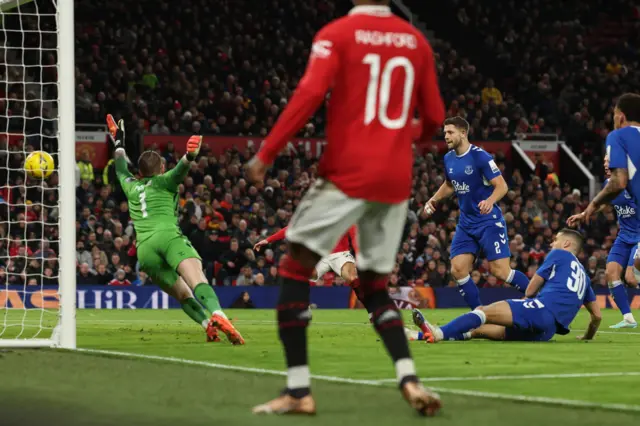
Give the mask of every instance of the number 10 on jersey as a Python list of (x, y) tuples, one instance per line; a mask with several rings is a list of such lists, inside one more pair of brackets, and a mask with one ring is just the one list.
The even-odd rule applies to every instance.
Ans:
[[(405, 127), (409, 114), (409, 110), (413, 88), (415, 80), (415, 72), (412, 64), (407, 57), (399, 56), (391, 58), (385, 63), (381, 65), (381, 58), (379, 54), (367, 54), (363, 59), (362, 63), (369, 65), (370, 69), (369, 79), (366, 96), (365, 115), (364, 124), (368, 126), (377, 116), (380, 123), (386, 128), (394, 130)], [(400, 116), (392, 119), (388, 117), (388, 108), (391, 92), (391, 81), (392, 73), (396, 68), (400, 68), (404, 69), (405, 75), (405, 79), (403, 87), (402, 108)]]

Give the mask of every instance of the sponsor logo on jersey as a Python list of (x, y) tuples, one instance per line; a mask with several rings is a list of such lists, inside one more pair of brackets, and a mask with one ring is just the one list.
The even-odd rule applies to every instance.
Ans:
[(473, 169), (471, 165), (467, 165), (465, 168), (465, 174), (470, 175), (473, 173)]
[(632, 198), (630, 194), (629, 194), (627, 190), (625, 190), (623, 194), (625, 195), (623, 196), (627, 199), (631, 199)]
[(355, 40), (357, 44), (360, 44), (376, 46), (382, 46), (415, 49), (417, 48), (417, 40), (414, 34), (404, 33), (386, 32), (366, 30), (355, 30)]
[(636, 214), (635, 210), (633, 207), (629, 206), (628, 205), (623, 207), (621, 206), (616, 205), (615, 207), (618, 217), (626, 217), (635, 216)]
[(316, 57), (325, 59), (329, 57), (332, 53), (331, 49), (333, 45), (332, 41), (326, 40), (319, 40), (314, 42), (312, 46), (312, 50), (311, 57)]
[(499, 169), (494, 160), (490, 160), (488, 164), (489, 164), (493, 173), (499, 173), (500, 170)]
[(470, 188), (469, 185), (464, 182), (458, 182), (454, 180), (451, 182), (453, 186), (455, 191), (459, 194), (465, 194), (470, 192)]

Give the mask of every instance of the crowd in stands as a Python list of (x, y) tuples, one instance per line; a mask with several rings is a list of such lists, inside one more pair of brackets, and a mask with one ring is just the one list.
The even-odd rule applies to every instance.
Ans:
[[(166, 0), (127, 3), (92, 0), (78, 3), (76, 10), (76, 123), (103, 123), (107, 111), (127, 120), (129, 156), (137, 158), (145, 134), (267, 135), (303, 73), (313, 34), (324, 24), (347, 10), (349, 2), (269, 0), (267, 7), (259, 0), (184, 0), (178, 9)], [(549, 0), (497, 3), (486, 0), (460, 0), (456, 2), (456, 20), (483, 41), (486, 61), (497, 61), (504, 72), (491, 74), (485, 65), (437, 32), (432, 42), (448, 116), (463, 115), (471, 124), (471, 140), (511, 140), (515, 134), (551, 133), (568, 142), (576, 152), (598, 159), (603, 138), (611, 128), (611, 103), (616, 95), (627, 90), (638, 90), (640, 31), (625, 2), (600, 0), (573, 3), (576, 9)], [(317, 177), (316, 160), (309, 152), (297, 157), (281, 156), (262, 190), (246, 184), (241, 167), (253, 153), (230, 150), (220, 156), (204, 150), (180, 189), (180, 227), (202, 256), (208, 278), (217, 285), (274, 285), (279, 258), (287, 248), (279, 243), (258, 254), (251, 247), (259, 240), (285, 226), (303, 194)], [(110, 173), (89, 170), (90, 158), (78, 158), (77, 217), (78, 284), (147, 285), (152, 280), (137, 267), (134, 230), (124, 195)], [(42, 279), (57, 282), (57, 195), (55, 174), (42, 189), (39, 184), (25, 188), (20, 169), (23, 152), (14, 146), (5, 150), (0, 161), (11, 185), (1, 188), (0, 231), (0, 283), (33, 284)], [(587, 198), (567, 185), (547, 179), (547, 165), (541, 164), (536, 176), (526, 182), (517, 170), (509, 170), (504, 153), (493, 152), (511, 187), (501, 204), (508, 224), (513, 267), (531, 275), (547, 251), (552, 236), (570, 214), (584, 207)], [(438, 287), (451, 285), (448, 251), (458, 215), (454, 199), (429, 219), (420, 214), (421, 206), (442, 182), (442, 153), (435, 148), (416, 158), (414, 192), (406, 228), (391, 284), (423, 284)], [(582, 257), (596, 285), (604, 285), (604, 261), (616, 231), (614, 211), (607, 209), (587, 231), (589, 239)], [(488, 274), (487, 262), (480, 258), (471, 278), (482, 287), (503, 285)], [(324, 136), (324, 110), (320, 110), (299, 133), (303, 137)], [(603, 13), (630, 34), (612, 41), (603, 35), (601, 22)], [(15, 116), (21, 103), (4, 101), (0, 103), (1, 117)], [(181, 155), (169, 147), (161, 153), (170, 168)], [(341, 284), (340, 279), (328, 276), (323, 284)], [(49, 133), (46, 119), (37, 131)]]

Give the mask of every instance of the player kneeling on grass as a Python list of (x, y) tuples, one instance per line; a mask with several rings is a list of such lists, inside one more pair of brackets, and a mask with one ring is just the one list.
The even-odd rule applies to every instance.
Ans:
[(589, 279), (584, 268), (576, 256), (582, 248), (583, 238), (576, 230), (562, 229), (557, 235), (545, 260), (529, 283), (524, 300), (513, 299), (494, 303), (474, 310), (455, 319), (442, 327), (435, 326), (426, 321), (420, 311), (414, 309), (414, 321), (423, 331), (415, 337), (419, 340), (425, 340), (432, 343), (444, 340), (467, 340), (473, 338), (483, 338), (493, 340), (528, 341), (549, 341), (556, 333), (564, 335), (569, 333), (569, 326), (577, 315), (583, 304), (591, 315), (591, 320), (585, 335), (577, 337), (582, 340), (590, 340), (595, 336), (601, 321), (601, 314)]
[[(137, 254), (141, 269), (151, 276), (161, 289), (179, 301), (186, 314), (206, 330), (208, 341), (219, 341), (218, 332), (223, 332), (233, 344), (244, 344), (244, 340), (222, 311), (218, 299), (203, 272), (200, 257), (189, 241), (181, 232), (177, 225), (177, 195), (178, 187), (189, 170), (191, 161), (195, 159), (200, 149), (202, 136), (192, 136), (187, 143), (187, 154), (180, 160), (175, 168), (165, 173), (164, 165), (161, 156), (153, 151), (146, 151), (140, 157), (138, 163), (140, 178), (136, 179), (128, 170), (128, 162), (124, 148), (125, 136), (123, 120), (116, 123), (110, 114), (107, 118), (111, 139), (115, 148), (115, 160), (117, 177), (127, 197), (131, 216), (137, 236)], [(207, 318), (203, 305), (209, 312), (211, 318)]]

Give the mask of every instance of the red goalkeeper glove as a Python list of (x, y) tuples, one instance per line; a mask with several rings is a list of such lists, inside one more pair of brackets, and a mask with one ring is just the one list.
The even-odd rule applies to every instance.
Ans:
[(189, 138), (186, 145), (187, 149), (186, 157), (189, 161), (193, 161), (197, 156), (200, 150), (202, 142), (203, 136), (194, 135)]

